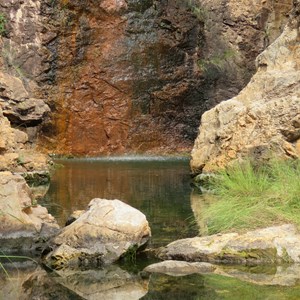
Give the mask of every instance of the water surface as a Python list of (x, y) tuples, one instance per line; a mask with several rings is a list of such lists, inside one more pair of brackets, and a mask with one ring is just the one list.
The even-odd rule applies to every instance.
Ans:
[(56, 160), (57, 164), (62, 165), (53, 172), (50, 188), (42, 204), (58, 219), (62, 226), (72, 211), (86, 208), (92, 198), (118, 199), (138, 209), (144, 213), (149, 221), (152, 232), (152, 245), (161, 245), (177, 239), (197, 234), (195, 228), (191, 226), (193, 214), (190, 203), (190, 196), (191, 192), (189, 162), (187, 158), (170, 158), (124, 157), (120, 158), (116, 157), (108, 159), (86, 159)]
[[(57, 272), (47, 272), (39, 266), (17, 266), (5, 265), (11, 276), (11, 279), (0, 273), (0, 299), (10, 300), (23, 299), (114, 299), (127, 300), (148, 299), (217, 300), (222, 299), (235, 300), (266, 300), (296, 300), (300, 299), (300, 266), (274, 266), (254, 267), (232, 266), (224, 267), (225, 276), (211, 274), (207, 275), (193, 275), (174, 277), (161, 274), (153, 274), (149, 277), (141, 276), (139, 272), (146, 266), (153, 262), (145, 255), (138, 256), (136, 262), (119, 263), (100, 270), (61, 270)], [(53, 174), (50, 188), (42, 204), (48, 207), (49, 210), (58, 220), (62, 226), (71, 212), (78, 209), (85, 209), (90, 200), (96, 197), (111, 199), (119, 199), (142, 211), (146, 216), (150, 224), (153, 236), (150, 246), (157, 247), (168, 243), (176, 239), (191, 236), (197, 233), (193, 225), (192, 206), (197, 220), (201, 224), (203, 207), (207, 204), (204, 198), (191, 189), (188, 159), (132, 157), (121, 158), (83, 160), (85, 159), (59, 160), (55, 161), (62, 167), (57, 168)], [(205, 224), (199, 226), (204, 228)]]

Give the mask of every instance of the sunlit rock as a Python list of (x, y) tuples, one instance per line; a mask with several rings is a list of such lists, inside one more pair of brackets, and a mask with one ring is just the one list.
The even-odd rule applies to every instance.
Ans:
[(48, 239), (58, 232), (59, 227), (53, 217), (48, 213), (47, 209), (39, 205), (33, 204), (30, 191), (23, 177), (9, 172), (0, 172), (0, 247), (1, 251), (7, 252), (25, 250), (25, 251), (32, 250), (40, 250)]
[(32, 126), (41, 123), (46, 114), (50, 112), (50, 108), (45, 103), (42, 99), (35, 99), (31, 97), (25, 88), (22, 82), (19, 78), (12, 76), (6, 73), (0, 72), (0, 106), (2, 106), (3, 113), (12, 123), (23, 126)]
[(97, 267), (114, 262), (124, 255), (131, 255), (147, 242), (151, 234), (146, 216), (136, 209), (118, 200), (108, 200), (95, 198), (90, 203), (87, 211), (80, 216), (77, 220), (63, 229), (60, 234), (53, 239), (52, 244), (53, 251), (48, 254), (45, 261), (53, 268), (60, 268), (69, 265)]
[(192, 154), (191, 167), (194, 173), (208, 172), (224, 166), (230, 162), (250, 156), (257, 160), (267, 160), (275, 154), (279, 157), (289, 157), (296, 158), (300, 155), (298, 147), (300, 136), (299, 124), (300, 106), (300, 75), (299, 68), (300, 56), (298, 48), (299, 15), (296, 10), (299, 9), (299, 3), (294, 2), (294, 11), (290, 20), (280, 37), (256, 58), (257, 72), (246, 87), (241, 91), (239, 95), (227, 101), (222, 102), (214, 108), (203, 114), (198, 136), (195, 142)]
[(280, 263), (300, 263), (300, 234), (294, 225), (287, 224), (285, 225), (277, 226), (260, 229), (242, 234), (233, 233), (221, 234), (179, 240), (171, 243), (161, 250), (159, 257), (163, 259), (167, 259), (191, 261), (199, 261), (232, 264), (249, 264)]

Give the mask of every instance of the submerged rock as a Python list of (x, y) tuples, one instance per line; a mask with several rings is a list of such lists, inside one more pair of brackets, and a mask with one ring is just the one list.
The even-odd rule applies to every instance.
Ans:
[(199, 274), (212, 273), (216, 268), (217, 267), (209, 263), (203, 262), (190, 262), (182, 261), (168, 260), (166, 261), (165, 261), (154, 264), (147, 266), (144, 270), (145, 272), (154, 273), (162, 273), (175, 276), (180, 276), (198, 273)]
[(66, 266), (82, 266), (97, 267), (114, 262), (127, 253), (135, 252), (137, 249), (146, 244), (151, 235), (151, 232), (147, 221), (145, 215), (136, 209), (118, 200), (110, 200), (95, 198), (89, 204), (88, 210), (81, 215), (77, 220), (63, 229), (60, 234), (53, 239), (52, 243), (53, 251), (49, 253), (45, 259), (46, 263), (52, 267), (57, 269)]
[(53, 217), (48, 213), (47, 209), (39, 205), (33, 205), (29, 188), (21, 175), (13, 174), (9, 172), (0, 172), (0, 249), (4, 252), (21, 251), (19, 250), (28, 251), (39, 250), (49, 238), (58, 232), (59, 227)]
[(198, 261), (231, 264), (244, 264), (285, 263), (300, 263), (300, 234), (294, 225), (286, 224), (286, 225), (271, 227), (248, 232), (244, 234), (233, 233), (212, 235), (213, 236), (198, 237), (179, 240), (171, 243), (161, 250), (159, 257), (163, 259), (172, 260)]

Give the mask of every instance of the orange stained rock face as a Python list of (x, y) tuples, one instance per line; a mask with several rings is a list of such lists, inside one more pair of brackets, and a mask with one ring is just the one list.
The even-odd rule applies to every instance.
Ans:
[[(88, 16), (79, 18), (74, 26), (75, 30), (68, 31), (68, 35), (60, 40), (59, 52), (61, 67), (58, 72), (57, 87), (54, 100), (59, 108), (54, 117), (54, 126), (58, 135), (58, 145), (55, 151), (63, 153), (71, 153), (81, 155), (89, 155), (114, 152), (122, 152), (128, 135), (128, 121), (130, 105), (130, 86), (121, 82), (114, 82), (114, 73), (110, 70), (116, 61), (115, 57), (122, 51), (119, 41), (122, 39), (124, 24), (120, 17), (107, 17), (99, 12), (100, 16)], [(80, 44), (86, 38), (85, 44)]]
[[(198, 68), (194, 69), (197, 61), (199, 23), (186, 8), (177, 8), (167, 12), (171, 20), (179, 26), (180, 35), (170, 36), (168, 30), (160, 26), (159, 13), (149, 6), (145, 8), (131, 0), (129, 9), (124, 1), (113, 1), (107, 0), (97, 4), (92, 1), (85, 6), (77, 1), (65, 5), (64, 16), (64, 26), (57, 24), (58, 35), (52, 51), (55, 57), (54, 66), (55, 82), (49, 86), (50, 101), (53, 105), (51, 123), (40, 137), (40, 145), (58, 154), (90, 155), (115, 154), (130, 152), (145, 152), (168, 153), (178, 151), (185, 152), (191, 149), (195, 131), (199, 116), (199, 108), (191, 109), (193, 100), (200, 106), (197, 91), (194, 87), (200, 79)], [(187, 118), (186, 112), (193, 111), (197, 117)], [(183, 122), (187, 122), (188, 134), (184, 132)], [(187, 39), (191, 39), (189, 32), (193, 32), (192, 41), (185, 45)], [(149, 8), (149, 17), (146, 12)]]

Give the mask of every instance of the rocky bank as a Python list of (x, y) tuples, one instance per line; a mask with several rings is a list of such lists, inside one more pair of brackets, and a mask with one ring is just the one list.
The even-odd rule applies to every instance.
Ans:
[(201, 124), (198, 135), (192, 153), (191, 168), (194, 173), (208, 172), (224, 166), (230, 162), (249, 157), (259, 160), (269, 159), (274, 156), (284, 158), (289, 157), (298, 158), (300, 154), (300, 126), (300, 91), (299, 86), (300, 82), (299, 61), (299, 13), (300, 5), (299, 1), (294, 1), (294, 9), (290, 16), (290, 20), (280, 37), (273, 42), (266, 50), (257, 57), (256, 61), (257, 71), (247, 86), (235, 97), (218, 105), (202, 115)]
[(47, 209), (35, 203), (30, 190), (24, 179), (21, 175), (17, 175), (7, 171), (8, 172), (0, 172), (0, 230), (1, 252), (7, 254), (12, 252), (19, 253), (23, 251), (39, 252), (45, 247), (45, 243), (53, 236), (58, 233), (59, 227), (54, 218), (48, 213)]

